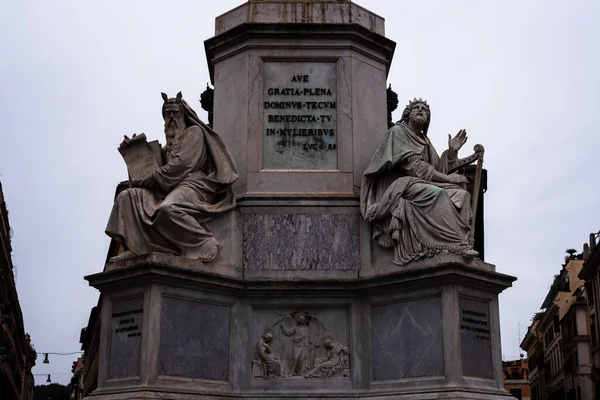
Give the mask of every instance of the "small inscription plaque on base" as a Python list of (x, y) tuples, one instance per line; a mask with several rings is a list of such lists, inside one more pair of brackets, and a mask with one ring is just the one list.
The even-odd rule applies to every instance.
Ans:
[(461, 297), (459, 301), (461, 324), (461, 339), (462, 355), (463, 375), (484, 378), (493, 378), (490, 320), (489, 315), (489, 304), (486, 302)]
[(109, 373), (109, 378), (119, 378), (139, 376), (140, 371), (141, 353), (141, 342), (143, 314), (143, 301), (142, 297), (127, 299), (114, 302), (112, 306), (111, 333)]
[(264, 113), (263, 166), (267, 169), (337, 169), (337, 95), (336, 62), (264, 62), (264, 88), (263, 105)]

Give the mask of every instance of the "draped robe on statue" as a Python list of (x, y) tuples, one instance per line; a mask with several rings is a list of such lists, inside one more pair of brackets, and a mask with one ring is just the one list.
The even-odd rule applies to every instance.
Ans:
[(270, 348), (270, 344), (266, 343), (262, 336), (257, 345), (256, 351), (257, 355), (257, 361), (259, 362), (263, 377), (278, 377), (282, 375), (281, 364), (277, 356), (273, 354)]
[(194, 111), (182, 100), (187, 126), (177, 147), (166, 156), (166, 164), (152, 173), (156, 185), (152, 190), (147, 188), (129, 188), (120, 193), (116, 199), (106, 229), (107, 234), (137, 255), (155, 252), (181, 255), (195, 259), (205, 255), (219, 244), (204, 224), (216, 214), (233, 209), (235, 205), (235, 199), (231, 185), (238, 176), (237, 168), (230, 153), (218, 135), (209, 127), (199, 120)]
[(315, 367), (311, 371), (306, 374), (306, 377), (323, 378), (327, 378), (337, 374), (346, 368), (348, 368), (345, 358), (349, 353), (349, 349), (339, 342), (334, 342), (326, 358), (317, 359)]
[(439, 156), (427, 136), (414, 134), (405, 123), (398, 123), (387, 131), (386, 135), (377, 148), (364, 173), (361, 189), (361, 213), (367, 222), (371, 223), (373, 230), (373, 241), (384, 247), (394, 247), (394, 263), (403, 265), (411, 261), (443, 252), (462, 254), (470, 247), (468, 241), (471, 220), (470, 193), (455, 184), (432, 182), (432, 177), (435, 170), (446, 175), (453, 160), (449, 160), (447, 150)]

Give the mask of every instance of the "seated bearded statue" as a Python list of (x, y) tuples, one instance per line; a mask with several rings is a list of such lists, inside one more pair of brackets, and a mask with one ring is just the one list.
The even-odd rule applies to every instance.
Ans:
[(469, 257), (478, 257), (470, 236), (472, 219), (471, 196), (462, 186), (468, 182), (463, 175), (448, 173), (458, 161), (457, 152), (467, 140), (466, 131), (462, 130), (452, 138), (449, 134), (449, 149), (439, 155), (427, 136), (431, 115), (429, 106), (426, 101), (414, 99), (405, 109), (401, 120), (389, 129), (375, 151), (364, 173), (361, 188), (360, 210), (365, 220), (372, 226), (373, 240), (382, 247), (394, 247), (394, 263), (404, 265), (411, 261), (441, 253), (452, 253)]
[[(162, 113), (165, 123), (166, 145), (162, 150), (163, 165), (141, 180), (129, 182), (131, 187), (119, 193), (116, 199), (105, 232), (125, 250), (110, 261), (116, 261), (152, 252), (172, 254), (207, 262), (215, 258), (219, 244), (205, 224), (216, 215), (233, 209), (236, 203), (231, 184), (239, 177), (236, 164), (221, 138), (208, 126), (201, 121), (179, 93), (175, 98), (169, 98), (163, 93)], [(121, 144), (121, 149), (130, 146), (127, 136)]]

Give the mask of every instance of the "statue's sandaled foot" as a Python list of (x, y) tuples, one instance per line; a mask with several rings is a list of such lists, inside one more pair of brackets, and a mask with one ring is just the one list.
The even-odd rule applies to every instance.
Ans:
[(479, 256), (479, 253), (475, 250), (471, 248), (466, 250), (465, 250), (463, 254), (464, 256), (474, 258)]
[(219, 247), (215, 246), (213, 248), (203, 255), (202, 254), (199, 258), (200, 261), (204, 262), (208, 262), (213, 260), (216, 256), (218, 252), (218, 248)]
[(124, 260), (132, 258), (136, 256), (136, 254), (129, 250), (127, 250), (122, 253), (110, 258), (109, 261), (110, 262), (115, 262)]

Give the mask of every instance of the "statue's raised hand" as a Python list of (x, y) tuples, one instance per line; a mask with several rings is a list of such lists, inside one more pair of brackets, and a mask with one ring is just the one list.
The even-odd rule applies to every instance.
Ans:
[(465, 144), (467, 140), (466, 131), (465, 129), (461, 129), (452, 139), (450, 134), (448, 134), (448, 145), (449, 149), (458, 152), (463, 145)]
[(126, 135), (124, 135), (124, 140), (120, 143), (119, 148), (122, 149), (127, 149), (125, 148), (129, 147), (130, 143), (137, 135), (135, 132), (131, 138), (130, 138)]

